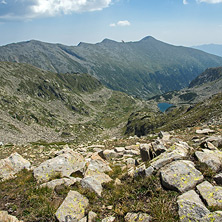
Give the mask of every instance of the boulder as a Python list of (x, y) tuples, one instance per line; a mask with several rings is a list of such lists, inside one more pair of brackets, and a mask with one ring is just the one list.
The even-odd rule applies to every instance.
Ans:
[(152, 148), (151, 144), (140, 144), (140, 153), (142, 160), (143, 161), (145, 162), (150, 160), (153, 159), (153, 156), (151, 156), (152, 152), (151, 151), (151, 146)]
[(78, 171), (83, 172), (85, 167), (85, 160), (81, 154), (71, 151), (72, 152), (67, 152), (63, 153), (56, 157), (52, 159), (50, 159), (40, 164), (40, 166), (36, 167), (33, 172), (34, 176), (37, 180), (37, 181), (42, 183), (48, 181), (52, 178), (58, 176), (64, 177), (68, 177), (73, 173), (77, 172)]
[(222, 165), (222, 152), (218, 150), (212, 150), (204, 149), (201, 151), (197, 151), (196, 150), (195, 155), (200, 162), (203, 163), (204, 163), (209, 166), (212, 170), (217, 171), (219, 171)]
[(99, 196), (101, 196), (102, 190), (103, 190), (102, 185), (102, 183), (101, 183), (93, 177), (87, 177), (83, 179), (82, 178), (81, 183), (82, 187), (90, 190), (94, 192)]
[(203, 176), (201, 172), (196, 169), (193, 162), (185, 160), (178, 160), (180, 161), (175, 161), (171, 163), (161, 170), (160, 172), (162, 184), (165, 188), (176, 191), (183, 192), (193, 189), (197, 184), (203, 180)]
[(66, 222), (68, 217), (72, 219), (72, 220), (76, 220), (80, 221), (85, 215), (85, 210), (87, 207), (89, 203), (88, 199), (76, 191), (69, 191), (68, 195), (67, 196), (61, 205), (58, 209), (56, 213), (56, 216), (59, 222)]
[(113, 170), (109, 167), (109, 164), (105, 161), (101, 161), (103, 160), (95, 159), (97, 160), (92, 160), (90, 161), (87, 169), (85, 173), (85, 176), (90, 175), (92, 174), (90, 172), (92, 171), (100, 173), (103, 172), (109, 172)]
[(14, 177), (14, 175), (23, 169), (30, 169), (31, 165), (29, 161), (24, 159), (21, 155), (16, 152), (12, 154), (7, 158), (3, 159), (0, 160), (0, 179), (5, 180), (9, 179)]
[(205, 207), (199, 196), (194, 190), (191, 190), (179, 196), (177, 200), (177, 205), (178, 203), (180, 221), (183, 222), (193, 221), (192, 222), (200, 221), (207, 215), (211, 212)]
[(128, 212), (124, 218), (126, 222), (150, 222), (152, 219), (153, 218), (149, 215), (145, 213), (133, 213), (129, 212), (129, 214)]
[(167, 150), (167, 149), (164, 145), (162, 141), (163, 140), (154, 140), (156, 141), (151, 143), (153, 152), (155, 156), (159, 156), (159, 155)]
[(150, 161), (151, 166), (156, 170), (160, 169), (161, 168), (167, 164), (175, 160), (178, 160), (183, 159), (186, 157), (187, 157), (189, 149), (190, 149), (188, 145), (185, 143), (175, 143), (174, 145), (170, 147), (167, 151), (161, 154), (157, 157)]
[(135, 159), (131, 158), (127, 158), (125, 161), (128, 168), (134, 167), (139, 164), (137, 162)]
[(56, 186), (64, 185), (65, 186), (70, 186), (76, 183), (76, 182), (80, 182), (81, 180), (81, 178), (78, 178), (71, 177), (67, 178), (57, 179), (41, 184), (40, 187), (47, 187), (53, 189), (55, 189)]
[(214, 186), (207, 181), (205, 181), (203, 182), (197, 186), (197, 188), (201, 196), (206, 202), (209, 207), (222, 207), (222, 187), (218, 186)]
[(14, 216), (10, 215), (9, 215), (7, 211), (0, 211), (0, 221), (3, 222), (24, 222), (19, 220)]
[(123, 154), (115, 152), (115, 150), (107, 150), (109, 149), (99, 152), (99, 154), (103, 159), (107, 160), (111, 160), (117, 158), (119, 158), (123, 156)]
[(216, 175), (215, 174), (214, 179), (218, 185), (222, 185), (222, 173), (220, 173)]

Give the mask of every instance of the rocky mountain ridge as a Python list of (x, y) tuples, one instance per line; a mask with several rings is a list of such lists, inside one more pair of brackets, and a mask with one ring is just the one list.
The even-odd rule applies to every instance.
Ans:
[(37, 67), (59, 73), (87, 73), (97, 78), (105, 85), (109, 88), (125, 92), (128, 94), (145, 98), (153, 97), (152, 96), (174, 90), (178, 90), (187, 86), (193, 79), (207, 68), (214, 67), (222, 65), (222, 58), (212, 55), (190, 48), (174, 46), (157, 40), (149, 36), (140, 41), (121, 43), (106, 39), (100, 43), (95, 44), (81, 43), (77, 46), (67, 46), (59, 44), (55, 44), (45, 43), (33, 40), (31, 41), (11, 44), (0, 47), (0, 61), (7, 61), (32, 64)]

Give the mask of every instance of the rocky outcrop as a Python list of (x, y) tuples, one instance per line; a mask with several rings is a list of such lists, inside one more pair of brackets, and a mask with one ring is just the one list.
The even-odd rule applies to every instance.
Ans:
[(68, 195), (67, 196), (60, 207), (58, 209), (56, 213), (56, 216), (59, 222), (63, 222), (67, 221), (68, 218), (72, 220), (76, 220), (80, 221), (85, 215), (85, 210), (87, 207), (89, 203), (88, 199), (76, 191), (69, 191)]
[(14, 175), (23, 169), (30, 169), (31, 165), (29, 161), (25, 160), (21, 155), (15, 152), (15, 153), (12, 154), (7, 158), (0, 160), (0, 179), (4, 180), (12, 178)]

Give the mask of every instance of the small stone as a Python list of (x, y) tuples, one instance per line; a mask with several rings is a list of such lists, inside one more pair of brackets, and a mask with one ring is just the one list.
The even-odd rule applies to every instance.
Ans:
[(149, 215), (145, 213), (132, 213), (130, 212), (126, 214), (125, 218), (124, 218), (126, 222), (150, 222), (152, 219), (153, 218)]
[(145, 171), (145, 175), (146, 177), (150, 177), (154, 172), (155, 171), (153, 167), (151, 166), (149, 166)]
[(91, 211), (88, 213), (88, 222), (95, 222), (96, 220), (97, 214), (95, 212)]
[(204, 129), (200, 130), (196, 130), (196, 133), (199, 134), (204, 134), (215, 133), (215, 131), (210, 129)]
[(113, 206), (111, 205), (109, 206), (107, 206), (108, 211), (109, 210), (112, 210), (113, 208)]
[(115, 152), (119, 153), (123, 153), (125, 151), (125, 147), (115, 147), (114, 151), (115, 149)]
[(116, 186), (122, 185), (122, 183), (120, 179), (116, 178), (114, 184)]
[(109, 217), (108, 217), (102, 220), (102, 222), (114, 222), (115, 221), (115, 217), (111, 217), (113, 216)]

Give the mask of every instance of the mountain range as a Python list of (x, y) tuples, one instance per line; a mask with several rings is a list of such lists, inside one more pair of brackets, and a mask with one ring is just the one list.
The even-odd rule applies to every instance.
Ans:
[(205, 52), (219, 56), (222, 56), (222, 45), (216, 44), (207, 44), (203, 45), (195, 46), (191, 47), (193, 48), (204, 51)]
[(130, 95), (137, 96), (144, 98), (149, 98), (155, 95), (174, 90), (179, 90), (189, 85), (191, 81), (207, 68), (221, 66), (222, 64), (222, 58), (217, 56), (211, 55), (195, 49), (179, 46), (175, 46), (159, 41), (152, 37), (148, 36), (137, 42), (118, 42), (106, 39), (99, 43), (95, 44), (81, 43), (77, 46), (67, 46), (59, 44), (53, 44), (32, 40), (32, 41), (16, 43), (0, 47), (0, 61), (6, 61), (31, 64), (42, 69), (59, 73), (86, 73), (95, 77), (110, 89), (122, 91)]

